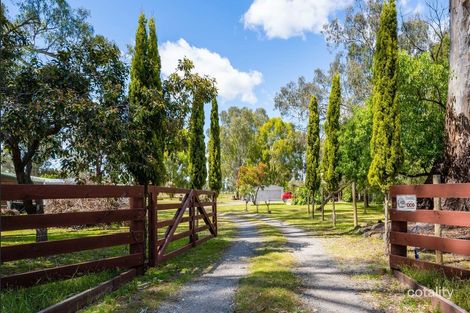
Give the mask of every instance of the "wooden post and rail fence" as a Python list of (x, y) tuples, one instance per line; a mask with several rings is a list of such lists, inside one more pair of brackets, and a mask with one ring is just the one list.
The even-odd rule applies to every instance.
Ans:
[[(0, 235), (4, 236), (6, 232), (29, 229), (48, 228), (57, 227), (62, 228), (81, 225), (97, 225), (105, 223), (128, 223), (128, 231), (96, 236), (1, 246), (0, 253), (0, 263), (43, 257), (118, 246), (128, 245), (128, 254), (92, 260), (8, 275), (0, 277), (0, 288), (11, 288), (26, 287), (58, 279), (66, 279), (93, 272), (119, 268), (127, 271), (107, 284), (101, 284), (99, 288), (92, 292), (92, 296), (116, 288), (121, 284), (130, 280), (136, 275), (143, 274), (147, 267), (155, 266), (209, 240), (217, 235), (217, 215), (216, 194), (210, 191), (149, 186), (147, 202), (143, 186), (60, 185), (0, 185), (0, 201), (14, 201), (48, 199), (129, 198), (129, 209), (123, 209), (65, 213), (6, 216), (0, 216)], [(158, 198), (161, 194), (182, 195), (182, 201), (175, 203), (159, 203)], [(73, 303), (60, 307), (58, 311), (72, 311), (82, 305), (86, 297), (82, 297)], [(172, 251), (169, 243), (186, 237), (190, 239), (188, 243)], [(159, 212), (174, 210), (173, 218), (159, 219)], [(178, 226), (188, 222), (188, 229), (177, 233)], [(209, 230), (209, 235), (199, 238), (198, 233)], [(200, 220), (204, 222), (202, 226), (198, 226)], [(161, 239), (158, 235), (163, 232)]]
[[(470, 184), (438, 184), (438, 178), (434, 179), (435, 184), (411, 185), (399, 185), (390, 187), (390, 195), (392, 199), (392, 208), (389, 213), (391, 222), (390, 243), (390, 265), (392, 269), (398, 270), (406, 266), (416, 267), (422, 269), (438, 271), (448, 276), (470, 279), (470, 269), (443, 264), (443, 253), (450, 253), (466, 257), (470, 256), (470, 238), (450, 238), (442, 237), (441, 225), (456, 227), (470, 227), (470, 211), (457, 211), (441, 210), (441, 198), (463, 199), (470, 198)], [(404, 195), (413, 195), (418, 199), (423, 198), (434, 199), (434, 210), (420, 209), (409, 211), (397, 210), (397, 198)], [(407, 247), (409, 246), (436, 252), (436, 262), (425, 261), (408, 258)], [(408, 232), (408, 223), (423, 223), (436, 225), (434, 235), (428, 235)]]

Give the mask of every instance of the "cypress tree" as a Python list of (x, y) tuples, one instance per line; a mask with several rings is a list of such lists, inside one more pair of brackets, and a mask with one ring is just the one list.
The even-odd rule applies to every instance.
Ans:
[[(338, 188), (340, 178), (338, 170), (339, 156), (339, 149), (338, 132), (340, 127), (339, 122), (341, 98), (340, 79), (339, 73), (333, 76), (331, 92), (329, 98), (325, 128), (326, 137), (324, 146), (323, 167), (323, 177), (328, 191), (331, 194), (335, 192)], [(336, 217), (334, 193), (333, 195), (333, 226), (336, 226)]]
[(165, 176), (164, 155), (165, 135), (164, 128), (165, 110), (162, 91), (161, 72), (161, 63), (159, 54), (155, 22), (153, 16), (149, 21), (148, 56), (148, 87), (151, 92), (150, 94), (152, 98), (152, 109), (150, 119), (150, 123), (152, 131), (152, 167), (154, 168), (153, 183), (156, 185), (163, 184)]
[[(384, 3), (381, 14), (380, 24), (376, 38), (376, 47), (374, 56), (373, 71), (372, 116), (373, 120), (372, 131), (372, 136), (370, 145), (372, 159), (368, 174), (369, 184), (377, 186), (386, 194), (387, 190), (395, 179), (402, 159), (402, 152), (400, 142), (400, 132), (399, 109), (397, 98), (397, 75), (398, 65), (397, 61), (398, 57), (397, 34), (397, 17), (395, 1), (391, 0)], [(388, 243), (388, 199), (387, 195), (384, 200), (385, 224), (385, 239)]]
[(398, 172), (402, 157), (400, 141), (400, 131), (399, 110), (397, 94), (397, 61), (398, 57), (397, 34), (397, 17), (395, 4), (395, 0), (391, 0), (383, 5), (380, 22), (380, 26), (377, 35), (376, 48), (374, 56), (373, 73), (372, 116), (373, 120), (371, 144), (370, 143), (372, 160), (368, 174), (368, 179), (371, 185), (378, 186), (384, 193), (393, 182)]
[(147, 165), (148, 146), (146, 145), (148, 138), (148, 130), (143, 128), (146, 118), (148, 110), (147, 90), (146, 86), (148, 81), (147, 62), (148, 47), (147, 42), (146, 19), (143, 13), (139, 16), (136, 34), (134, 50), (131, 65), (129, 91), (129, 96), (131, 127), (131, 135), (129, 139), (129, 169), (137, 182), (142, 185), (146, 185), (149, 183), (151, 176), (150, 170)]
[(194, 94), (190, 120), (190, 127), (189, 168), (191, 183), (191, 188), (198, 189), (202, 189), (205, 183), (207, 175), (204, 136), (204, 97), (201, 93), (201, 91), (196, 89)]
[(209, 188), (214, 191), (219, 192), (222, 186), (221, 167), (220, 137), (219, 121), (218, 110), (218, 105), (215, 97), (212, 101), (211, 117), (210, 122), (211, 123), (210, 128), (209, 151), (208, 161), (209, 165)]
[[(318, 103), (316, 97), (312, 95), (309, 105), (309, 116), (307, 134), (306, 161), (306, 172), (305, 185), (309, 191), (310, 196), (313, 200), (312, 217), (314, 217), (315, 204), (314, 200), (315, 192), (319, 189), (320, 183), (320, 179), (318, 171), (319, 165), (320, 137), (319, 115), (318, 110)], [(309, 200), (308, 207), (310, 204)]]

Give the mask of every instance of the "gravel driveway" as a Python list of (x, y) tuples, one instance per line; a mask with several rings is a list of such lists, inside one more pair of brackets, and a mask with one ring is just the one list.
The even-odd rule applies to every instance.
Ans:
[(288, 246), (293, 249), (294, 255), (297, 261), (297, 265), (294, 271), (300, 278), (302, 282), (302, 292), (301, 297), (306, 305), (315, 312), (326, 313), (350, 313), (381, 312), (372, 308), (361, 296), (361, 292), (366, 292), (370, 290), (367, 285), (357, 281), (353, 281), (350, 276), (342, 272), (324, 250), (321, 239), (309, 235), (301, 229), (294, 227), (280, 221), (275, 220), (258, 216), (259, 219), (273, 226), (280, 228), (288, 241)]
[(254, 225), (248, 221), (236, 219), (232, 217), (227, 217), (236, 223), (238, 230), (237, 241), (224, 255), (211, 271), (186, 285), (175, 295), (163, 303), (156, 312), (161, 313), (171, 313), (186, 312), (216, 313), (233, 312), (233, 307), (234, 295), (240, 278), (248, 273), (248, 263), (249, 259), (253, 254), (256, 246), (260, 239)]

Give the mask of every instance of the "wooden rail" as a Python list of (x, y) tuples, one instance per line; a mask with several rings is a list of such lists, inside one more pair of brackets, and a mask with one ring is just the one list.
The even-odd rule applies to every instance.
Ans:
[[(463, 227), (470, 227), (470, 212), (450, 211), (432, 211), (428, 210), (404, 211), (398, 211), (395, 207), (390, 210), (391, 227), (390, 238), (391, 251), (390, 258), (390, 266), (394, 269), (399, 269), (404, 266), (412, 266), (423, 269), (434, 270), (440, 271), (449, 276), (457, 276), (463, 278), (470, 278), (470, 270), (435, 263), (412, 259), (407, 257), (407, 246), (410, 246), (467, 256), (470, 256), (470, 240), (445, 238), (434, 236), (408, 233), (408, 222), (413, 222), (434, 224)], [(393, 206), (396, 204), (396, 197), (399, 195), (416, 195), (416, 198), (470, 198), (470, 184), (435, 184), (431, 185), (406, 185), (392, 186), (390, 190)]]

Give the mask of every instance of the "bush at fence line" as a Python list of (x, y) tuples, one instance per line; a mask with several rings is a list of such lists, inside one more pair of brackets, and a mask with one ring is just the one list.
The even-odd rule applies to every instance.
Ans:
[(85, 212), (86, 211), (101, 211), (108, 210), (129, 209), (129, 198), (94, 198), (92, 199), (62, 199), (44, 200), (45, 210), (45, 214), (56, 213)]

